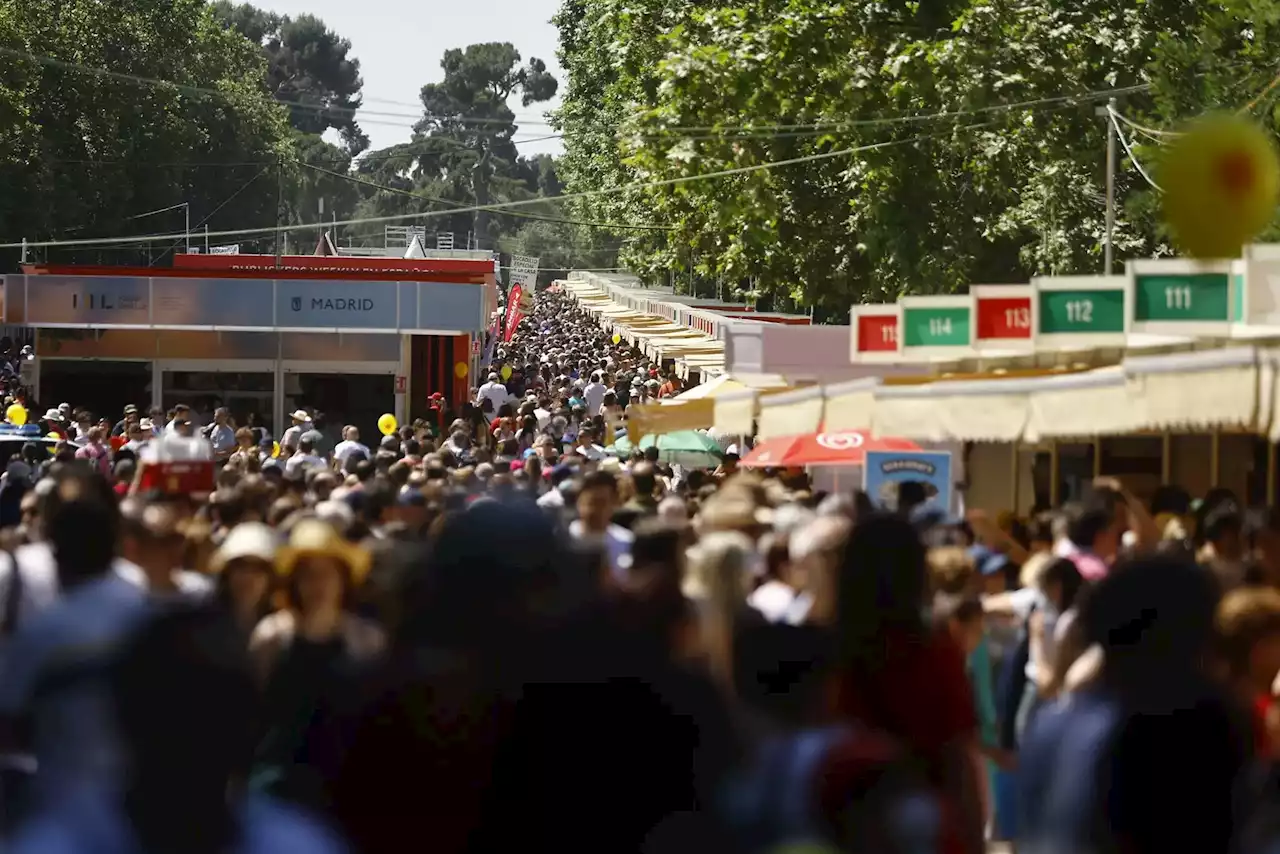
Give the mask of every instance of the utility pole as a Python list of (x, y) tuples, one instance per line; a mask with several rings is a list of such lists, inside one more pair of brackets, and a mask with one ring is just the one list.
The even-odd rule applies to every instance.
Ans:
[(184, 254), (191, 254), (190, 215), (190, 207), (189, 202), (183, 202), (184, 216)]
[(1117, 130), (1112, 115), (1117, 101), (1113, 97), (1105, 107), (1096, 108), (1096, 114), (1105, 118), (1107, 124), (1106, 205), (1106, 217), (1104, 255), (1104, 274), (1109, 275), (1113, 273), (1114, 253), (1115, 203), (1115, 189), (1117, 150)]
[(275, 243), (275, 268), (280, 269), (282, 261), (282, 244), (284, 184), (283, 177), (282, 156), (277, 155), (277, 209)]

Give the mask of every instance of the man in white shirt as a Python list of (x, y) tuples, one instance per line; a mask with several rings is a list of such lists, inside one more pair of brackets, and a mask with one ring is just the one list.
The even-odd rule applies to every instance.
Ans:
[(348, 457), (358, 452), (363, 453), (366, 459), (373, 459), (368, 447), (361, 443), (358, 428), (352, 425), (346, 425), (342, 432), (343, 440), (334, 447), (333, 457), (339, 465), (344, 465)]
[(285, 465), (285, 471), (287, 475), (291, 475), (295, 472), (317, 467), (324, 468), (325, 460), (314, 453), (314, 447), (310, 438), (304, 437), (299, 440), (298, 449), (288, 460)]
[(490, 373), (486, 382), (477, 390), (476, 405), (480, 404), (482, 400), (489, 399), (492, 403), (494, 413), (504, 404), (510, 400), (510, 395), (505, 385), (499, 381), (498, 373)]
[(610, 522), (618, 503), (618, 486), (616, 478), (611, 473), (598, 470), (587, 475), (583, 482), (578, 495), (576, 507), (579, 517), (569, 525), (569, 535), (578, 541), (603, 543), (611, 571), (619, 579), (623, 579), (631, 568), (631, 548), (634, 538), (631, 532)]
[(298, 448), (302, 434), (311, 429), (311, 415), (304, 410), (300, 409), (291, 414), (292, 424), (284, 433), (280, 441), (281, 448), (290, 452)]
[(590, 417), (599, 414), (606, 393), (608, 389), (602, 382), (602, 374), (597, 370), (591, 376), (590, 381), (584, 388), (582, 394), (586, 405), (587, 413)]

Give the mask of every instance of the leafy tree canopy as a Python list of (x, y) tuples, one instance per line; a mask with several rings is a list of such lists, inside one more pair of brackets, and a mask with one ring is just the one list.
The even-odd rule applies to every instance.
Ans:
[[(218, 164), (272, 162), (289, 150), (285, 112), (271, 103), (260, 86), (266, 64), (260, 52), (240, 35), (223, 28), (202, 0), (117, 0), (107, 15), (96, 0), (0, 0), (0, 46), (9, 51), (0, 74), (0, 222), (5, 234), (45, 238), (115, 235), (139, 230), (182, 231), (181, 211), (166, 218), (134, 220), (130, 216), (188, 201), (193, 223), (217, 211), (216, 225), (268, 224), (274, 220), (274, 192), (236, 191), (261, 184), (259, 165), (228, 167)], [(134, 261), (141, 253), (136, 246), (68, 254), (64, 261)]]
[[(567, 138), (560, 174), (569, 191), (605, 191), (575, 205), (579, 214), (635, 223), (665, 223), (678, 229), (627, 243), (623, 258), (654, 280), (672, 270), (692, 284), (722, 281), (838, 315), (852, 302), (890, 300), (902, 293), (950, 292), (971, 283), (1026, 281), (1032, 274), (1096, 272), (1103, 266), (1106, 124), (1095, 112), (1113, 95), (1120, 113), (1151, 129), (1173, 128), (1206, 110), (1238, 108), (1266, 86), (1276, 71), (1266, 46), (1274, 43), (1280, 6), (1275, 0), (1215, 0), (1208, 2), (1089, 0), (1069, 5), (1051, 0), (952, 0), (936, 3), (832, 3), (825, 0), (761, 0), (727, 5), (676, 0), (565, 0), (557, 17), (568, 90), (557, 119)], [(1155, 192), (1122, 154), (1117, 193), (1121, 206), (1116, 233), (1118, 259), (1170, 251), (1155, 214)], [(1139, 163), (1155, 166), (1158, 139), (1123, 127)], [(1274, 131), (1277, 123), (1269, 101), (1255, 112)], [(683, 181), (695, 175), (741, 169), (725, 178)]]

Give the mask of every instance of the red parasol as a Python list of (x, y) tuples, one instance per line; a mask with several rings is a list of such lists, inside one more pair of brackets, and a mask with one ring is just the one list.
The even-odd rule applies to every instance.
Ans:
[(749, 467), (859, 466), (863, 464), (867, 451), (909, 451), (922, 450), (916, 443), (908, 439), (888, 437), (874, 438), (861, 431), (846, 431), (835, 433), (819, 433), (779, 438), (760, 443), (741, 460), (740, 465)]

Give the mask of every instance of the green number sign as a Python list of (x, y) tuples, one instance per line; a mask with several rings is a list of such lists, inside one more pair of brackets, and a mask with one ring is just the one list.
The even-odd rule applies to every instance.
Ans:
[(1123, 333), (1125, 326), (1125, 295), (1122, 289), (1109, 290), (1056, 290), (1039, 292), (1038, 335), (1072, 334)]
[(971, 342), (971, 316), (969, 307), (923, 307), (917, 308), (903, 307), (903, 347), (968, 347)]
[(1134, 278), (1135, 310), (1134, 317), (1137, 321), (1177, 322), (1182, 321), (1205, 322), (1226, 322), (1231, 320), (1230, 291), (1230, 274), (1209, 272), (1184, 274), (1137, 274)]

